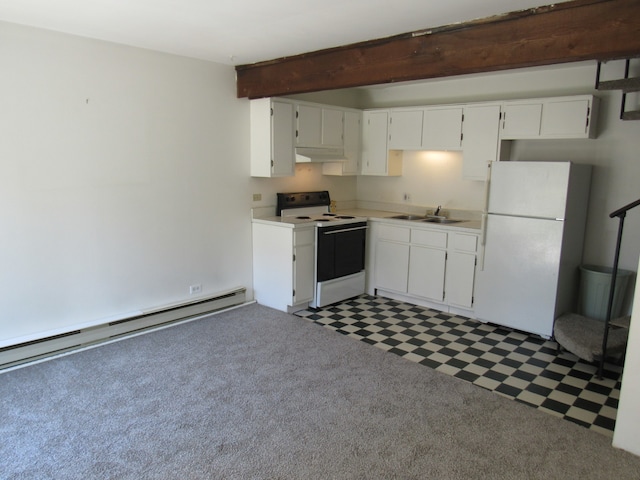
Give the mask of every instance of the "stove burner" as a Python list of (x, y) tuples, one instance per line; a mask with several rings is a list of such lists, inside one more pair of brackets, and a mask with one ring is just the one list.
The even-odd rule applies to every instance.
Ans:
[(333, 213), (323, 213), (323, 216), (332, 216), (330, 217), (337, 216)]
[(356, 217), (352, 216), (346, 216), (340, 215), (342, 216), (336, 216), (337, 219), (353, 219)]
[(309, 219), (312, 217), (306, 216), (299, 216), (295, 218), (299, 219)]
[(322, 218), (318, 218), (317, 221), (323, 222), (327, 222), (331, 221), (330, 219)]

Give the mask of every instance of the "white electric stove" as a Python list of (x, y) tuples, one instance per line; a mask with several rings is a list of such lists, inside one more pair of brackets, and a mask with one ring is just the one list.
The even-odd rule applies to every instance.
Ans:
[(367, 222), (366, 218), (333, 213), (328, 210), (331, 204), (328, 190), (315, 192), (277, 193), (277, 215), (281, 217), (281, 221), (298, 225), (314, 223), (316, 236), (315, 249), (314, 299), (311, 303), (311, 307), (321, 307), (365, 293), (365, 254)]

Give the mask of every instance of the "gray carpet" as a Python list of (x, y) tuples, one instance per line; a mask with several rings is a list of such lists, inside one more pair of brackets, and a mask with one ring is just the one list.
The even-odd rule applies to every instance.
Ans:
[(471, 479), (566, 479), (639, 478), (640, 458), (611, 447), (607, 437), (331, 331), (304, 320), (254, 304), (202, 319), (0, 374), (0, 479)]

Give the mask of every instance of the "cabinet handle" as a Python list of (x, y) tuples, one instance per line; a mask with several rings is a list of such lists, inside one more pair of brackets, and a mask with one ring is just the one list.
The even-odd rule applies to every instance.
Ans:
[(347, 228), (346, 229), (334, 230), (325, 232), (324, 230), (322, 233), (324, 235), (330, 235), (334, 234), (347, 232), (367, 229), (366, 225), (361, 227)]
[(589, 124), (589, 118), (590, 110), (589, 106), (587, 110), (586, 123), (586, 127), (588, 130)]

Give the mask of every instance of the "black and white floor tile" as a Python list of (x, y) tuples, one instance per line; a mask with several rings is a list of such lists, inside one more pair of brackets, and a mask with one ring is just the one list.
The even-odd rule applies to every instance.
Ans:
[(596, 365), (583, 362), (569, 352), (558, 352), (556, 343), (537, 336), (410, 304), (384, 298), (364, 295), (322, 308), (299, 311), (297, 315), (348, 336), (401, 356), (409, 360), (462, 379), (489, 390), (609, 436), (613, 434), (620, 391), (621, 367), (607, 363), (602, 379), (598, 379)]

